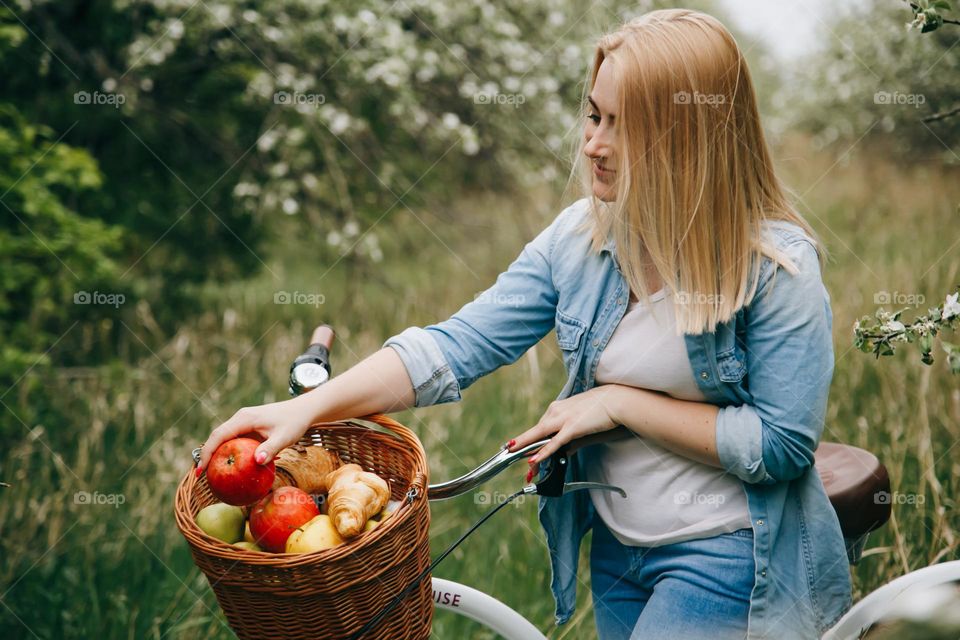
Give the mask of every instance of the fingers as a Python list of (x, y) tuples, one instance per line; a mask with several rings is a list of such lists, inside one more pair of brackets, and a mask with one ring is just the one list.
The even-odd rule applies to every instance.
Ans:
[(241, 413), (242, 410), (234, 414), (230, 419), (223, 423), (212, 431), (206, 442), (203, 443), (200, 454), (200, 461), (197, 468), (201, 470), (206, 468), (213, 454), (222, 443), (235, 437), (249, 430), (250, 426)]
[(528, 472), (526, 476), (526, 482), (528, 483), (532, 481), (533, 477), (539, 473), (539, 463), (528, 463), (530, 464)]
[(284, 434), (275, 431), (270, 437), (258, 446), (255, 455), (255, 461), (260, 464), (267, 464), (283, 449), (289, 446), (295, 442), (296, 438), (289, 438)]
[(560, 448), (564, 444), (570, 439), (562, 430), (555, 435), (536, 453), (527, 460), (531, 463), (538, 463), (548, 458)]
[(558, 431), (560, 427), (556, 419), (545, 415), (536, 425), (515, 438), (512, 445), (507, 448), (512, 452), (523, 448), (532, 443), (548, 438), (554, 433)]
[(538, 425), (522, 433), (514, 439), (510, 441), (508, 448), (511, 452), (521, 449), (531, 443), (540, 439), (537, 435), (539, 432), (539, 422)]

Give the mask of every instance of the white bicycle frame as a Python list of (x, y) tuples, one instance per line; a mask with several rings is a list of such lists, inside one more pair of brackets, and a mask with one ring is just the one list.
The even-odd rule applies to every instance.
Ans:
[(938, 587), (950, 583), (960, 581), (960, 561), (952, 561), (922, 568), (904, 575), (875, 590), (856, 603), (824, 636), (822, 640), (855, 640), (861, 637), (863, 632), (889, 614), (895, 615), (904, 611), (917, 613), (917, 597), (923, 598), (928, 597)]
[(440, 578), (433, 577), (432, 582), (433, 595), (435, 608), (446, 610), (471, 619), (495, 632), (507, 640), (547, 640), (545, 636), (529, 621), (507, 605), (493, 597), (472, 587)]

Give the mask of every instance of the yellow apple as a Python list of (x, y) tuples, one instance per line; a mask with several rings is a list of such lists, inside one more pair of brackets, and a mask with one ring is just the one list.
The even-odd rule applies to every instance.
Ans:
[(374, 519), (381, 522), (387, 519), (401, 504), (401, 502), (397, 500), (390, 500), (384, 507), (381, 511), (374, 515), (373, 518)]
[(322, 514), (315, 517), (292, 533), (287, 540), (285, 551), (289, 553), (307, 553), (334, 547), (345, 542), (339, 534), (328, 515)]
[(379, 521), (373, 519), (369, 519), (366, 523), (364, 527), (363, 532), (371, 531), (377, 527), (380, 523)]
[(256, 544), (256, 540), (251, 533), (250, 528), (249, 521), (246, 521), (244, 530), (243, 541), (251, 543)]
[(256, 543), (243, 540), (232, 545), (246, 550), (253, 551), (263, 551)]

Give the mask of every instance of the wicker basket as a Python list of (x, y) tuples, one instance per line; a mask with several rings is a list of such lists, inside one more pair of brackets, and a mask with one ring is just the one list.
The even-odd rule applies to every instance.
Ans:
[[(218, 500), (209, 491), (205, 475), (198, 480), (191, 469), (180, 483), (175, 498), (175, 522), (189, 544), (195, 564), (204, 572), (230, 625), (239, 638), (342, 639), (357, 631), (430, 564), (429, 540), (428, 471), (423, 446), (412, 431), (386, 416), (376, 414), (361, 418), (393, 432), (388, 433), (351, 421), (310, 426), (300, 444), (321, 446), (338, 453), (344, 463), (356, 463), (388, 481), (392, 498), (403, 502), (380, 526), (354, 540), (330, 549), (304, 554), (277, 554), (248, 551), (220, 541), (204, 533), (195, 523), (195, 515), (204, 507)], [(366, 635), (370, 638), (427, 639), (430, 633), (433, 611), (431, 584), (429, 576)]]

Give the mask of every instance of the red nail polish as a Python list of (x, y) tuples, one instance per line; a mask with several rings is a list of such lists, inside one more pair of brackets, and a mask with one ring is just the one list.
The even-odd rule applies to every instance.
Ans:
[(198, 466), (195, 470), (195, 475), (198, 479), (201, 476), (202, 472), (202, 468)]
[(526, 482), (528, 483), (532, 481), (533, 475), (533, 471), (534, 470), (530, 469), (527, 474), (526, 477)]
[(532, 464), (536, 462), (535, 461), (534, 458), (537, 456), (532, 456), (528, 458), (528, 464)]
[(516, 441), (515, 439), (511, 439), (507, 444), (508, 448), (512, 448), (516, 443)]

